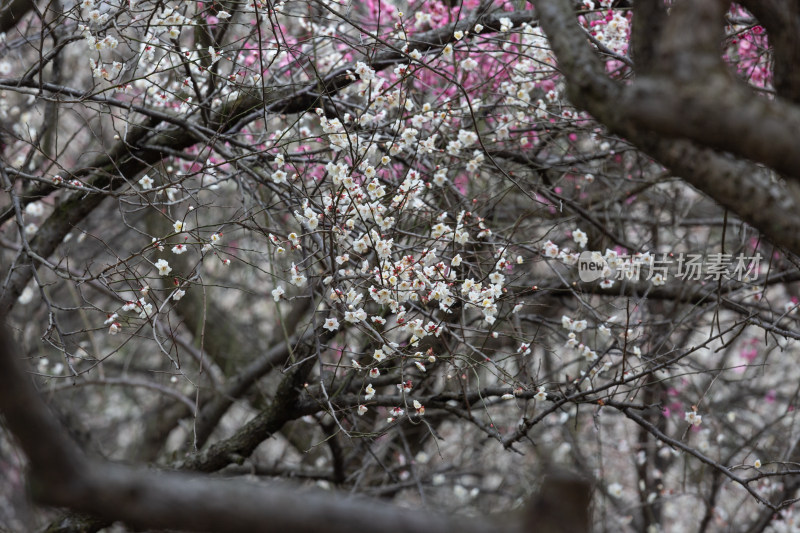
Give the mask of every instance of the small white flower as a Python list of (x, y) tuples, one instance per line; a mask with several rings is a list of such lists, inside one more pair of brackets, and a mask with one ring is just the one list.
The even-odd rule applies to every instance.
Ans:
[(374, 397), (376, 392), (374, 388), (369, 383), (365, 389), (365, 401), (369, 401), (370, 400)]
[(291, 282), (296, 286), (300, 287), (304, 286), (308, 278), (298, 270), (300, 269), (292, 262), (291, 271)]
[(620, 498), (622, 495), (623, 486), (618, 483), (614, 483), (608, 486), (608, 491), (611, 496), (615, 498)]
[(357, 62), (355, 72), (359, 76), (361, 80), (367, 81), (371, 80), (375, 78), (375, 71), (363, 62)]
[(386, 356), (382, 349), (376, 349), (374, 352), (373, 357), (376, 361), (380, 362), (384, 360)]
[(222, 51), (219, 51), (215, 50), (212, 46), (208, 46), (208, 53), (212, 61), (212, 64), (217, 62), (218, 61), (219, 61), (222, 56)]
[(172, 298), (174, 301), (178, 301), (185, 295), (185, 291), (181, 289), (177, 289), (173, 294)]
[(25, 207), (25, 215), (33, 217), (37, 217), (41, 216), (44, 212), (44, 208), (42, 203), (37, 201), (38, 202), (33, 202), (29, 204)]
[(613, 286), (615, 281), (612, 279), (603, 279), (599, 284), (601, 288), (605, 289), (609, 289)]
[(467, 71), (471, 71), (475, 70), (478, 66), (478, 62), (473, 59), (468, 57), (462, 63), (461, 61), (461, 66), (463, 70)]
[(113, 322), (110, 326), (108, 332), (110, 335), (114, 335), (118, 334), (121, 329), (121, 324), (117, 322)]
[(231, 17), (230, 13), (229, 13), (225, 11), (219, 11), (216, 16), (217, 16), (218, 19), (223, 20), (227, 19)]
[(281, 170), (277, 170), (272, 174), (271, 179), (272, 179), (274, 183), (278, 184), (287, 183), (287, 174), (285, 171)]
[(361, 404), (358, 407), (357, 413), (359, 416), (363, 416), (368, 410), (368, 409), (365, 405)]
[(697, 414), (695, 410), (685, 413), (685, 421), (694, 426), (699, 426), (702, 422), (702, 416)]
[(146, 174), (138, 181), (143, 190), (147, 190), (152, 189), (154, 181)]
[(503, 394), (501, 397), (502, 400), (509, 400), (514, 399), (514, 395), (510, 393), (505, 393), (507, 394)]
[(164, 276), (168, 275), (172, 270), (167, 261), (163, 259), (159, 259), (154, 265), (158, 270), (160, 275)]
[(148, 303), (144, 303), (143, 299), (140, 299), (140, 302), (142, 302), (141, 308), (141, 312), (138, 315), (140, 319), (145, 319), (152, 315), (152, 304)]
[(762, 464), (759, 458), (754, 461), (754, 467), (757, 469), (761, 468)]
[(544, 386), (540, 386), (539, 388), (538, 386), (538, 390), (537, 394), (535, 394), (534, 398), (539, 401), (543, 401), (547, 399), (547, 394)]
[(593, 350), (592, 350), (587, 346), (583, 345), (582, 354), (586, 359), (588, 362), (592, 362), (598, 359), (598, 357), (597, 353)]
[(576, 229), (572, 235), (573, 239), (581, 248), (585, 248), (587, 244), (588, 240), (587, 236), (581, 229)]
[(332, 317), (327, 319), (326, 319), (325, 323), (323, 327), (328, 330), (332, 332), (332, 331), (336, 331), (339, 327), (339, 323), (337, 319), (338, 318)]
[(173, 227), (175, 232), (178, 233), (182, 232), (184, 229), (184, 223), (179, 220), (174, 223)]
[(178, 244), (172, 248), (172, 252), (177, 255), (183, 254), (187, 251), (187, 247), (186, 246), (182, 244)]
[(285, 290), (280, 286), (277, 287), (277, 288), (271, 291), (274, 301), (278, 302), (285, 293)]

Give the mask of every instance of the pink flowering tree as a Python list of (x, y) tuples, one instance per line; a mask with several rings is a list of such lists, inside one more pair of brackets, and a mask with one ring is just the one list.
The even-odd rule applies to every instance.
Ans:
[(0, 1), (1, 234), (0, 318), (11, 333), (0, 354), (0, 462), (0, 530), (100, 531), (115, 522), (141, 529), (347, 531), (361, 528), (398, 531), (588, 530), (590, 521), (607, 530), (777, 531), (794, 526), (793, 505), (800, 489), (796, 355), (800, 236), (800, 33), (798, 8), (788, 0), (568, 1), (223, 1), (127, 0), (40, 3)]

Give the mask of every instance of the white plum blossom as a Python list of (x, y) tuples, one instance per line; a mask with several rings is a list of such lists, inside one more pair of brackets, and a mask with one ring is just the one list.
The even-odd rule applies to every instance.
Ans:
[(285, 294), (285, 290), (280, 286), (278, 286), (278, 287), (272, 290), (271, 293), (273, 298), (276, 302), (280, 300), (283, 295)]
[(702, 421), (702, 415), (697, 414), (696, 410), (691, 410), (693, 411), (685, 412), (685, 421), (691, 425), (697, 427), (701, 425)]
[(276, 170), (271, 176), (272, 181), (277, 184), (283, 184), (287, 183), (287, 173), (282, 170)]
[(293, 285), (300, 287), (304, 286), (307, 280), (306, 276), (301, 273), (295, 263), (291, 263), (291, 276), (290, 280)]
[(572, 234), (573, 239), (580, 248), (585, 248), (588, 242), (588, 239), (586, 233), (579, 229), (576, 229)]
[(138, 182), (142, 189), (144, 190), (148, 190), (152, 189), (154, 182), (146, 173)]
[(364, 63), (359, 61), (356, 65), (355, 72), (360, 78), (362, 80), (367, 81), (375, 79), (375, 71), (368, 66)]
[(419, 401), (415, 399), (413, 402), (413, 405), (416, 410), (418, 415), (424, 415), (425, 411), (425, 407)]
[(575, 320), (565, 315), (561, 319), (562, 326), (563, 328), (576, 333), (579, 333), (585, 330), (588, 326), (587, 320)]
[(617, 498), (621, 498), (622, 496), (622, 492), (623, 488), (621, 484), (617, 483), (613, 483), (608, 486), (608, 492), (612, 497)]
[(345, 321), (352, 323), (358, 323), (363, 321), (367, 319), (367, 314), (364, 310), (359, 308), (355, 310), (349, 310), (345, 312)]
[(169, 274), (172, 270), (168, 262), (164, 259), (160, 259), (153, 265), (158, 269), (159, 275), (165, 276)]
[(543, 401), (547, 399), (547, 395), (546, 390), (544, 386), (539, 386), (537, 390), (537, 392), (534, 396), (534, 398), (538, 401)]
[(467, 130), (461, 129), (458, 134), (458, 140), (461, 144), (465, 148), (470, 146), (475, 143), (478, 139), (478, 134), (471, 130)]

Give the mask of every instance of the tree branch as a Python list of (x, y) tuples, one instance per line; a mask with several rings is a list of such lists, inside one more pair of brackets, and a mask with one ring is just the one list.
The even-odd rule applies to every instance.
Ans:
[[(120, 520), (137, 528), (173, 529), (203, 531), (246, 532), (265, 530), (308, 532), (347, 532), (358, 530), (389, 532), (447, 532), (455, 530), (467, 532), (486, 532), (495, 530), (489, 523), (477, 519), (459, 520), (418, 510), (403, 509), (383, 502), (362, 500), (321, 493), (307, 493), (299, 497), (293, 489), (197, 476), (179, 472), (156, 472), (87, 459), (58, 423), (42, 401), (14, 355), (14, 346), (4, 327), (0, 331), (0, 411), (29, 459), (31, 471), (30, 487), (35, 498), (42, 503), (67, 507), (112, 521)], [(288, 401), (297, 394), (296, 387), (316, 360), (299, 365), (280, 386), (277, 397)]]
[[(800, 191), (793, 182), (784, 184), (774, 183), (764, 170), (746, 161), (738, 161), (732, 158), (698, 146), (686, 140), (666, 140), (642, 128), (637, 121), (641, 120), (629, 105), (636, 100), (627, 89), (609, 79), (602, 63), (596, 56), (577, 25), (574, 12), (566, 0), (548, 1), (536, 1), (542, 27), (548, 36), (560, 68), (567, 81), (567, 89), (571, 102), (586, 110), (612, 131), (622, 136), (698, 189), (734, 212), (751, 225), (766, 235), (773, 243), (785, 247), (794, 253), (800, 253), (800, 212)], [(709, 121), (716, 121), (715, 117), (708, 117)], [(797, 167), (800, 172), (800, 155)]]

